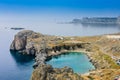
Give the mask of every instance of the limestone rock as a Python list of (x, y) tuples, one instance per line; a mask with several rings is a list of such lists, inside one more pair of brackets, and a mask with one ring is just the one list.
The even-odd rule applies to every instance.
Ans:
[(30, 55), (35, 55), (36, 51), (37, 52), (35, 47), (34, 44), (35, 43), (29, 42), (28, 43), (28, 39), (34, 39), (39, 37), (43, 35), (41, 34), (39, 34), (34, 32), (30, 30), (24, 30), (19, 32), (15, 35), (15, 36), (13, 41), (10, 46), (10, 50), (15, 51), (20, 51), (18, 52)]
[(83, 80), (81, 76), (75, 73), (74, 74), (72, 69), (67, 67), (61, 68), (54, 68), (50, 65), (42, 64), (44, 65), (41, 64), (40, 66), (35, 69), (34, 70), (32, 74), (31, 80)]
[(22, 31), (15, 35), (14, 39), (10, 47), (10, 50), (16, 50), (17, 51), (25, 49), (27, 42), (27, 37), (31, 35), (31, 34), (34, 32), (29, 30), (25, 30), (23, 31)]
[(33, 66), (35, 68), (42, 64), (45, 64), (45, 61), (47, 57), (47, 55), (48, 54), (44, 53), (39, 52), (41, 53), (37, 54), (36, 53), (35, 62)]
[(10, 50), (21, 50), (25, 49), (27, 38), (27, 36), (19, 37), (21, 36), (16, 35), (10, 47)]

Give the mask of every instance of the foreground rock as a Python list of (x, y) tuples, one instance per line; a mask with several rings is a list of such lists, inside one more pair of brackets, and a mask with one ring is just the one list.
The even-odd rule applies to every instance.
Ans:
[(31, 80), (83, 80), (81, 76), (77, 74), (75, 74), (71, 68), (65, 67), (60, 69), (56, 68), (54, 68), (50, 65), (40, 65), (40, 66), (36, 68), (33, 72)]

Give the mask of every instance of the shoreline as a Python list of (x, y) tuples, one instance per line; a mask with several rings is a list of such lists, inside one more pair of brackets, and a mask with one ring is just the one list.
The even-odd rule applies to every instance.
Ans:
[[(59, 54), (55, 53), (55, 55), (50, 55), (48, 56), (48, 60), (47, 61), (51, 60), (52, 58), (52, 57), (61, 55), (68, 54), (73, 52), (74, 53), (78, 53), (85, 54), (89, 61), (94, 67), (95, 69), (89, 70), (91, 71), (95, 71), (96, 70), (96, 67), (92, 61), (92, 60), (88, 54), (92, 53), (93, 52), (89, 52), (84, 49), (80, 49), (76, 50), (73, 50), (62, 52), (57, 53)], [(87, 71), (86, 73), (88, 73)], [(47, 58), (46, 57), (46, 59), (47, 59)], [(68, 65), (68, 67), (69, 67), (69, 66)]]
[[(51, 60), (53, 56), (58, 56), (64, 54), (64, 53), (69, 54), (69, 52), (73, 52), (82, 53), (86, 55), (89, 60), (90, 64), (91, 62), (92, 64), (95, 68), (95, 69), (89, 71), (93, 71), (97, 70), (97, 65), (95, 65), (95, 63), (93, 59), (91, 58), (90, 53), (94, 53), (92, 52), (86, 51), (86, 49), (79, 49), (77, 50), (72, 50), (60, 52), (49, 55), (48, 56), (48, 60)], [(87, 73), (89, 73), (88, 71)], [(47, 58), (46, 59), (47, 61)]]
[[(57, 69), (53, 68), (51, 67), (53, 66), (45, 64), (45, 61), (51, 59), (51, 56), (58, 56), (63, 53), (72, 52), (81, 52), (85, 54), (88, 58), (90, 62), (94, 65), (95, 69), (91, 71), (93, 71), (97, 72), (97, 70), (101, 70), (106, 69), (106, 70), (111, 69), (120, 69), (120, 66), (115, 63), (115, 62), (109, 54), (104, 53), (104, 52), (108, 52), (106, 50), (111, 49), (112, 46), (117, 45), (119, 47), (119, 44), (117, 44), (119, 41), (120, 40), (110, 39), (104, 36), (106, 35), (101, 36), (83, 37), (65, 37), (45, 35), (28, 30), (24, 31), (22, 31), (17, 34), (14, 39), (11, 45), (10, 50), (17, 51), (21, 52), (21, 54), (34, 55), (36, 56), (35, 59), (34, 69), (32, 75), (32, 79), (34, 80), (36, 72), (38, 75), (39, 73), (39, 72), (35, 70), (41, 70), (45, 68), (50, 69), (47, 67), (52, 66), (50, 67), (53, 71)], [(53, 76), (55, 75), (58, 76), (56, 73), (52, 73), (48, 71), (46, 71), (44, 75), (46, 75), (48, 77), (46, 73), (52, 74), (50, 75)], [(103, 49), (105, 45), (105, 48), (106, 48), (106, 45), (111, 45), (110, 46), (110, 47), (107, 46), (108, 48), (109, 49)], [(115, 48), (114, 52), (119, 52), (119, 48), (118, 50), (115, 50), (118, 48)], [(62, 75), (63, 75), (64, 72), (63, 72), (59, 74)], [(73, 76), (75, 76), (74, 72), (72, 72)], [(112, 41), (118, 41), (116, 42), (112, 43), (114, 42)], [(101, 50), (105, 50), (106, 51), (103, 51)], [(63, 68), (59, 69), (62, 70)], [(112, 53), (112, 52), (113, 51), (109, 52)], [(112, 44), (107, 44), (110, 43)], [(38, 80), (40, 79), (35, 79)], [(38, 77), (40, 77), (39, 75)], [(65, 72), (66, 74), (66, 71)], [(71, 71), (70, 72), (71, 74)]]

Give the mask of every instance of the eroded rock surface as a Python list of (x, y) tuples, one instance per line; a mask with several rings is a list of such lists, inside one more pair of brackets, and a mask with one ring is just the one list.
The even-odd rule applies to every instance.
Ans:
[(42, 65), (41, 65), (34, 70), (32, 76), (31, 80), (83, 80), (80, 75), (74, 73), (72, 69), (67, 67), (61, 68), (54, 68), (50, 65), (44, 65), (46, 64)]
[(25, 49), (27, 41), (27, 36), (25, 36), (15, 35), (15, 37), (10, 47), (10, 50), (21, 50)]
[(22, 53), (31, 55), (35, 55), (36, 51), (35, 46), (34, 48), (34, 43), (30, 42), (28, 42), (28, 39), (31, 38), (37, 38), (41, 35), (43, 34), (38, 34), (30, 30), (25, 30), (23, 31), (22, 31), (16, 34), (13, 41), (10, 46), (10, 50), (14, 51), (18, 51)]

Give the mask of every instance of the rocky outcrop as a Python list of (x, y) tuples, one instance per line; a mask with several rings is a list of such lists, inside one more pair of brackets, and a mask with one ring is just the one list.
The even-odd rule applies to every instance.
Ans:
[(34, 32), (29, 30), (25, 30), (23, 31), (22, 31), (16, 34), (12, 43), (10, 47), (10, 50), (16, 50), (17, 51), (22, 50), (26, 48), (27, 41), (27, 37), (28, 37)]
[(20, 50), (21, 50), (25, 49), (27, 41), (27, 36), (25, 36), (15, 35), (15, 37), (10, 47), (10, 50), (17, 50), (15, 51)]
[(34, 66), (33, 64), (34, 69), (35, 68), (41, 65), (41, 64), (45, 64), (45, 62), (47, 58), (47, 54), (43, 51), (42, 51), (38, 54), (36, 54)]
[(38, 52), (37, 51), (33, 44), (30, 42), (28, 43), (27, 44), (25, 49), (26, 53), (26, 54), (31, 55), (36, 55), (34, 54)]
[(81, 76), (75, 73), (74, 73), (72, 69), (67, 67), (61, 68), (54, 68), (50, 65), (42, 64), (44, 65), (41, 65), (34, 70), (32, 75), (31, 80), (83, 80)]
[(35, 55), (36, 51), (36, 48), (34, 47), (34, 43), (26, 41), (30, 38), (38, 38), (40, 35), (30, 30), (25, 30), (23, 31), (22, 31), (16, 34), (13, 41), (10, 46), (10, 50), (12, 51), (16, 51), (20, 52), (24, 54), (33, 55)]

